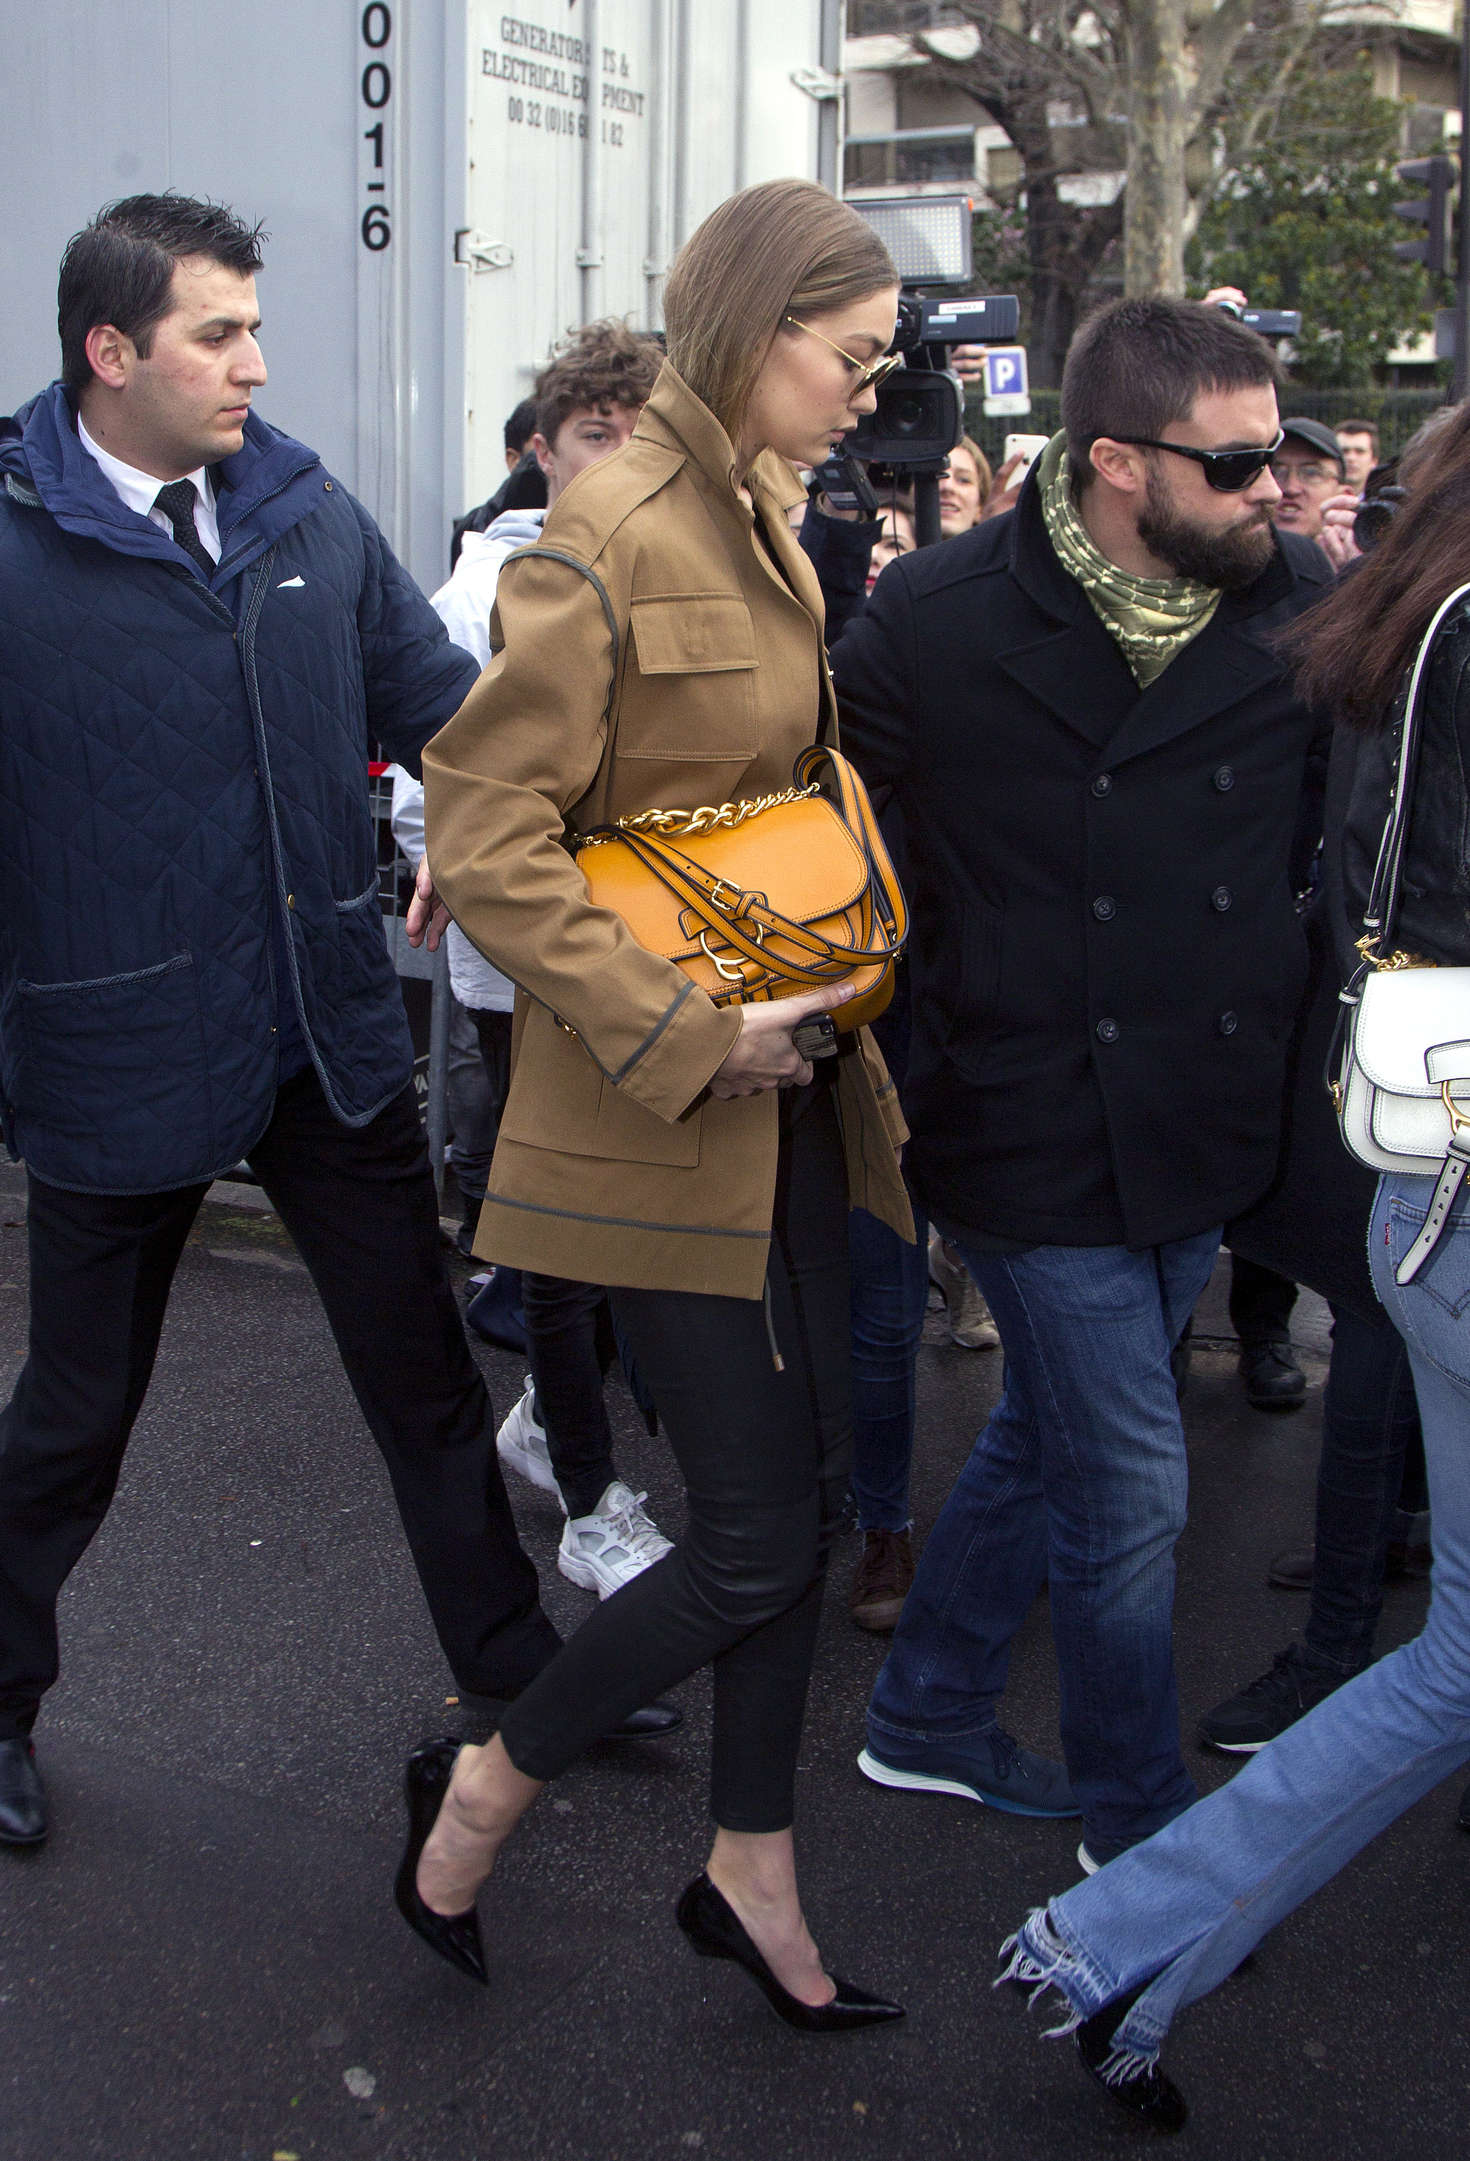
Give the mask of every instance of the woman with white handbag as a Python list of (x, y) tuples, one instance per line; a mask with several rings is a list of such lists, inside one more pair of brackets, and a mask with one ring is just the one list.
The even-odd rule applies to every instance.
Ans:
[(1432, 1604), (1421, 1635), (1356, 1676), (1254, 1756), (1237, 1778), (1085, 1882), (1033, 1912), (1002, 1948), (1002, 1981), (1061, 1996), (1059, 2033), (1073, 2033), (1083, 2064), (1122, 2106), (1161, 2131), (1182, 2128), (1186, 2104), (1157, 2061), (1174, 2014), (1224, 1981), (1265, 1934), (1426, 1793), (1470, 1760), (1470, 1223), (1463, 1183), (1470, 1158), (1470, 406), (1443, 431), (1435, 460), (1373, 554), (1292, 633), (1304, 690), (1342, 720), (1329, 799), (1327, 875), (1337, 914), (1356, 923), (1354, 966), (1343, 994), (1345, 1027), (1331, 1077), (1347, 1147), (1382, 1172), (1366, 1233), (1375, 1289), (1407, 1346), (1421, 1413), (1431, 1495), (1434, 1555)]

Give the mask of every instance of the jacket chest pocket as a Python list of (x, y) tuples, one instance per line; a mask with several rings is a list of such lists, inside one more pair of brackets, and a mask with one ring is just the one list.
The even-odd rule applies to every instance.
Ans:
[(632, 603), (630, 620), (637, 678), (625, 677), (617, 728), (617, 754), (621, 757), (697, 763), (745, 763), (757, 754), (755, 674), (757, 664), (754, 626), (747, 603), (739, 594), (693, 593), (645, 598)]

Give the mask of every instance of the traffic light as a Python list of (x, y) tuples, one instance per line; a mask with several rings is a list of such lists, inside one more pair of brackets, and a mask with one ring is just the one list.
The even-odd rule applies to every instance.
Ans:
[(1401, 182), (1425, 191), (1417, 199), (1394, 202), (1392, 214), (1410, 224), (1424, 227), (1423, 237), (1393, 242), (1394, 257), (1405, 262), (1422, 262), (1432, 275), (1442, 275), (1451, 270), (1450, 209), (1458, 175), (1458, 160), (1448, 154), (1436, 154), (1398, 164), (1394, 171)]

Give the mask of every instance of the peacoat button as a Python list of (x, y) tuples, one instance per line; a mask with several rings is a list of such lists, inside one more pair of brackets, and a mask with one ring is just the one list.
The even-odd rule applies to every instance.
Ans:
[(1212, 784), (1218, 792), (1225, 793), (1230, 791), (1235, 784), (1235, 777), (1232, 766), (1223, 763), (1212, 776)]
[(1095, 918), (1104, 922), (1112, 920), (1116, 913), (1116, 903), (1112, 896), (1102, 895), (1095, 898), (1091, 905)]
[(1228, 887), (1221, 885), (1215, 888), (1210, 896), (1212, 908), (1216, 911), (1222, 913), (1228, 910), (1232, 904), (1232, 895)]
[(1116, 1042), (1120, 1033), (1119, 1025), (1114, 1018), (1106, 1017), (1097, 1022), (1095, 1033), (1101, 1042), (1108, 1044)]
[(1217, 1023), (1218, 1031), (1222, 1036), (1229, 1037), (1236, 1032), (1239, 1024), (1237, 1014), (1233, 1011), (1227, 1010), (1220, 1015)]
[(1090, 785), (1090, 792), (1096, 798), (1101, 799), (1107, 797), (1111, 793), (1113, 786), (1112, 775), (1105, 773), (1095, 776)]

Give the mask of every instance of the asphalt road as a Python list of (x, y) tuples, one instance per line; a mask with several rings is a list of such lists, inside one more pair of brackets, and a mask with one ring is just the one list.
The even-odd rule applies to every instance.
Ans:
[[(461, 1719), (403, 1547), (384, 1476), (341, 1374), (311, 1287), (270, 1218), (211, 1203), (181, 1270), (157, 1373), (109, 1520), (65, 1592), (63, 1676), (38, 1729), (55, 1825), (44, 1850), (0, 1857), (0, 2161), (643, 2161), (694, 2154), (702, 2160), (1073, 2161), (1135, 2150), (1138, 2136), (1019, 2008), (989, 1992), (996, 1945), (1027, 1909), (1075, 1878), (1076, 1825), (1023, 1822), (952, 1799), (881, 1793), (855, 1771), (864, 1702), (883, 1651), (830, 1600), (812, 1696), (798, 1824), (805, 1900), (819, 1940), (840, 1971), (907, 2001), (904, 2025), (831, 2041), (791, 2034), (736, 1971), (695, 1960), (672, 1926), (673, 1899), (704, 1858), (708, 1685), (685, 1687), (686, 1729), (658, 1747), (604, 1746), (566, 1776), (516, 1835), (481, 1905), (493, 1985), (467, 1985), (411, 1938), (390, 1906), (405, 1749)], [(1470, 1842), (1453, 1824), (1460, 1781), (1449, 1781), (1268, 1941), (1252, 1969), (1180, 2022), (1168, 2061), (1193, 2106), (1180, 2161), (1465, 2153)], [(1304, 1606), (1263, 1586), (1267, 1558), (1309, 1528), (1318, 1402), (1285, 1419), (1250, 1411), (1237, 1385), (1218, 1280), (1205, 1304), (1187, 1403), (1194, 1502), (1180, 1557), (1177, 1654), (1186, 1722), (1267, 1666)], [(936, 1318), (921, 1358), (917, 1522), (930, 1523), (999, 1382), (998, 1358), (953, 1349)], [(1055, 1681), (1044, 1605), (1032, 1616), (1014, 1658), (1007, 1719), (1029, 1745), (1056, 1748)], [(0, 1396), (21, 1362), (26, 1316), (22, 1181), (0, 1170)], [(675, 1536), (680, 1515), (670, 1466), (619, 1393), (620, 1467)], [(573, 1626), (589, 1603), (553, 1570), (558, 1519), (545, 1499), (516, 1486), (517, 1507), (557, 1622)], [(1383, 1648), (1420, 1625), (1422, 1586), (1390, 1592)], [(1326, 1317), (1304, 1304), (1297, 1333), (1320, 1382)], [(483, 1361), (499, 1408), (520, 1389), (515, 1362), (489, 1351)], [(1227, 1761), (1190, 1750), (1202, 1787), (1229, 1775)], [(839, 1594), (855, 1549), (839, 1549)]]

